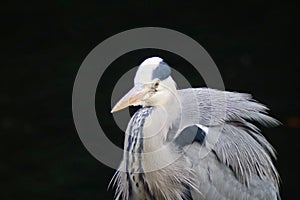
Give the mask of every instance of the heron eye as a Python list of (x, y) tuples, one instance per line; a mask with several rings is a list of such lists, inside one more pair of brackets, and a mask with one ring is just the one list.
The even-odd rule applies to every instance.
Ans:
[(157, 81), (154, 85), (155, 90), (159, 85), (159, 81)]

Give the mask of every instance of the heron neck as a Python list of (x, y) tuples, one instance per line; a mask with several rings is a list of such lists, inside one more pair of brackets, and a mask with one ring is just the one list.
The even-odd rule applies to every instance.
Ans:
[(180, 105), (177, 100), (179, 100), (175, 98), (173, 98), (163, 105), (153, 107), (153, 110), (149, 116), (146, 120), (145, 125), (143, 129), (144, 135), (144, 152), (150, 152), (155, 151), (161, 147), (162, 146), (163, 146), (166, 141), (168, 134), (169, 131), (172, 127), (174, 123), (180, 116)]
[[(189, 178), (189, 170), (186, 169), (186, 164), (182, 158), (178, 156), (177, 148), (171, 143), (166, 144), (166, 139), (170, 129), (178, 117), (180, 117), (180, 105), (176, 98), (168, 100), (168, 103), (160, 106), (146, 107), (142, 108), (134, 114), (130, 122), (127, 131), (125, 143), (124, 162), (126, 169), (126, 183), (131, 189), (133, 199), (141, 199), (137, 197), (145, 197), (142, 199), (151, 199), (155, 193), (158, 198), (156, 199), (180, 199), (185, 191), (185, 185), (190, 185)], [(179, 174), (168, 174), (171, 168), (176, 170)], [(162, 190), (162, 188), (170, 187), (170, 192), (165, 196), (166, 192)], [(165, 180), (163, 181), (156, 182), (157, 180)], [(138, 183), (139, 187), (135, 187)]]

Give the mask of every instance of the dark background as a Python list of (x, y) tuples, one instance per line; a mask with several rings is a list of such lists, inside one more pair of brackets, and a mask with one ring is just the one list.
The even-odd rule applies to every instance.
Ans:
[[(2, 63), (0, 69), (1, 75), (0, 110), (1, 158), (0, 199), (113, 199), (113, 191), (106, 188), (115, 170), (106, 167), (91, 156), (80, 141), (73, 123), (71, 107), (72, 86), (77, 72), (84, 58), (94, 47), (107, 38), (115, 34), (128, 29), (147, 26), (154, 26), (170, 28), (188, 35), (200, 43), (209, 53), (219, 68), (227, 90), (248, 92), (253, 94), (255, 98), (269, 106), (271, 114), (280, 120), (284, 125), (273, 128), (263, 128), (264, 134), (278, 152), (277, 166), (282, 179), (281, 188), (282, 199), (300, 199), (299, 181), (300, 177), (299, 150), (300, 129), (299, 62), (299, 34), (297, 33), (299, 25), (299, 4), (286, 1), (249, 1), (229, 2), (217, 4), (206, 1), (193, 2), (187, 1), (154, 1), (148, 2), (132, 1), (128, 2), (118, 1), (113, 2), (54, 0), (52, 1), (12, 1), (1, 5), (2, 20), (1, 31)], [(109, 136), (115, 144), (122, 146), (122, 133), (115, 125), (109, 113), (110, 108), (109, 99), (115, 78), (124, 73), (125, 67), (136, 66), (147, 56), (160, 55), (172, 66), (178, 69), (188, 64), (169, 52), (150, 50), (143, 50), (124, 55), (115, 62), (123, 70), (110, 70), (99, 84), (96, 101), (98, 113), (106, 116), (105, 120), (100, 122), (111, 130)], [(194, 86), (204, 86), (202, 80), (191, 73), (184, 73)]]

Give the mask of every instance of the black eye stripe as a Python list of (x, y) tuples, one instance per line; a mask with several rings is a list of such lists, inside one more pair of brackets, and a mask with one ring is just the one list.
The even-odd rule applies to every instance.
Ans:
[(157, 67), (153, 70), (152, 76), (152, 80), (155, 79), (164, 80), (170, 76), (171, 72), (171, 70), (168, 64), (162, 61), (161, 61)]

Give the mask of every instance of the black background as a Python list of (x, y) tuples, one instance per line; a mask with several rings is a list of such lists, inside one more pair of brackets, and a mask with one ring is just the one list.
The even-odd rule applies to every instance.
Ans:
[[(182, 1), (153, 1), (149, 2), (133, 1), (126, 2), (120, 1), (109, 2), (87, 1), (54, 0), (52, 1), (32, 1), (1, 3), (2, 16), (1, 31), (2, 63), (0, 68), (1, 76), (0, 82), (1, 88), (0, 96), (1, 114), (0, 122), (1, 150), (0, 172), (1, 176), (0, 199), (113, 199), (113, 190), (106, 190), (114, 170), (103, 165), (91, 156), (82, 144), (76, 132), (72, 118), (71, 101), (73, 83), (77, 72), (84, 58), (94, 47), (107, 38), (115, 34), (128, 29), (147, 26), (156, 26), (174, 29), (188, 35), (200, 43), (209, 53), (219, 68), (227, 90), (252, 93), (255, 98), (269, 106), (271, 115), (280, 120), (284, 125), (273, 128), (263, 128), (264, 134), (278, 152), (277, 166), (281, 177), (281, 195), (283, 199), (300, 199), (299, 180), (300, 99), (299, 92), (299, 47), (298, 20), (299, 4), (287, 1), (246, 1), (219, 3)], [(159, 55), (172, 66), (180, 70), (189, 64), (171, 53), (153, 50), (143, 50), (130, 53), (121, 57), (113, 64), (121, 69), (111, 66), (98, 85), (96, 106), (98, 114), (106, 116), (100, 123), (110, 130), (109, 137), (115, 143), (122, 147), (123, 134), (115, 125), (110, 114), (110, 95), (114, 82), (127, 67), (135, 66), (148, 56)], [(188, 70), (185, 77), (190, 80), (193, 86), (205, 86), (201, 78)]]

